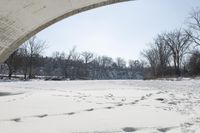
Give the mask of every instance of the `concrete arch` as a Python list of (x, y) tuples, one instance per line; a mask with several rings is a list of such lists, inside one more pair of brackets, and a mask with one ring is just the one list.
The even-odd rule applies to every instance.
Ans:
[(20, 45), (32, 36), (40, 31), (57, 22), (63, 19), (68, 17), (79, 13), (85, 11), (95, 8), (103, 6), (120, 2), (130, 1), (132, 0), (1, 0), (0, 3), (0, 63), (4, 62), (12, 52), (16, 50)]

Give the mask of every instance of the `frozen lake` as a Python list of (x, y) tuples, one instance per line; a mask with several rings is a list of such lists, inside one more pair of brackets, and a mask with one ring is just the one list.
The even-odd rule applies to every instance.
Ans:
[(151, 81), (83, 81), (41, 81), (19, 82), (0, 82), (0, 133), (123, 133), (127, 132), (142, 133), (200, 133), (200, 80), (193, 80), (187, 79), (180, 81), (163, 81), (159, 80)]

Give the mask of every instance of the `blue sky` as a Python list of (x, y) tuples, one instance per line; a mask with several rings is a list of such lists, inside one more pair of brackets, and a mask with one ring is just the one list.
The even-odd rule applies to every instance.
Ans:
[(163, 32), (172, 30), (176, 28), (180, 28), (185, 26), (185, 22), (187, 18), (189, 13), (192, 9), (200, 6), (200, 0), (138, 0), (134, 1), (116, 4), (99, 8), (84, 12), (65, 19), (55, 24), (44, 30), (37, 35), (41, 39), (45, 40), (48, 44), (48, 48), (45, 52), (46, 55), (51, 56), (54, 51), (67, 52), (75, 46), (77, 47), (77, 51), (81, 52), (84, 51), (90, 51), (95, 53), (99, 55), (106, 55), (114, 58), (121, 57), (127, 60), (132, 59), (134, 60), (140, 58), (140, 53), (147, 45), (150, 42), (156, 37), (156, 35)]

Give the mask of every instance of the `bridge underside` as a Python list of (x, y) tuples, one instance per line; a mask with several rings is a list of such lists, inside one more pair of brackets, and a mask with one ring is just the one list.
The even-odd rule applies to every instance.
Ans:
[(4, 62), (12, 52), (13, 52), (24, 42), (32, 36), (40, 31), (53, 24), (63, 19), (78, 13), (95, 8), (119, 2), (129, 1), (131, 0), (1, 0), (0, 3), (0, 63)]

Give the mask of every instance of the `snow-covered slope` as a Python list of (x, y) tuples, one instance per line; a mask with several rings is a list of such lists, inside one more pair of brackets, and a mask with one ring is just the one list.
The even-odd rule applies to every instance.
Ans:
[(43, 81), (19, 82), (0, 82), (0, 133), (80, 133), (121, 133), (125, 132), (148, 133), (196, 133), (200, 132), (200, 80), (166, 81), (156, 80), (158, 81), (63, 81), (59, 82)]

